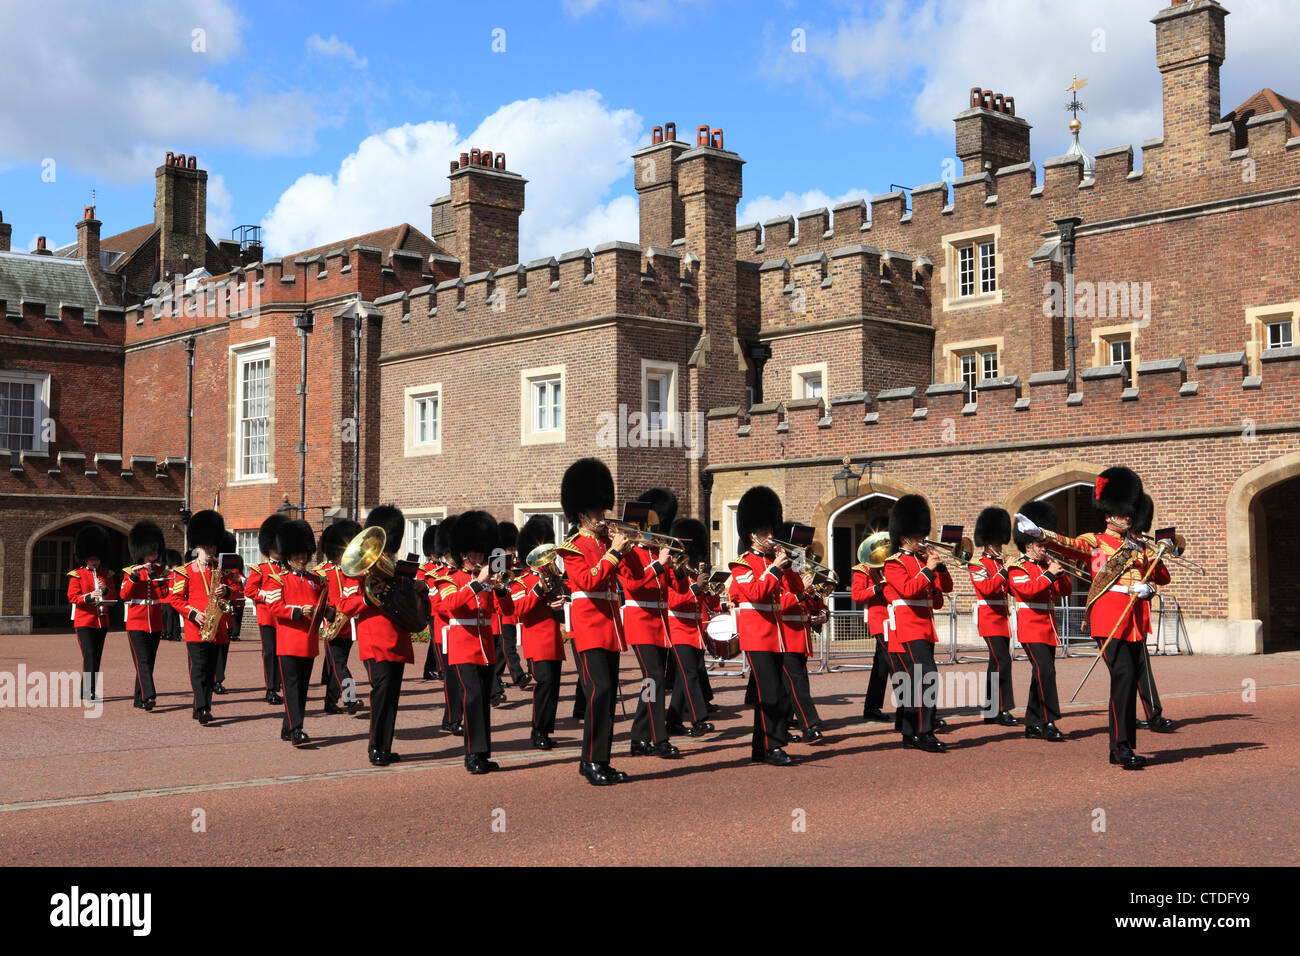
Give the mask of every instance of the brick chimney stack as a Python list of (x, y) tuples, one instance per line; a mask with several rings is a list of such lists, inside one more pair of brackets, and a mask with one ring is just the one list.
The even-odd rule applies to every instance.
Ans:
[(1225, 56), (1225, 17), (1229, 12), (1214, 0), (1174, 0), (1173, 4), (1156, 15), (1151, 22), (1156, 25), (1157, 65), (1162, 75), (1164, 128), (1164, 146), (1166, 150), (1208, 136), (1209, 127), (1220, 121), (1220, 68)]
[(684, 206), (679, 192), (677, 158), (689, 149), (687, 143), (677, 140), (675, 123), (670, 122), (661, 127), (653, 127), (651, 144), (633, 153), (635, 186), (638, 193), (640, 218), (639, 241), (643, 249), (652, 246), (668, 248), (673, 240), (684, 237), (685, 223)]
[(103, 270), (100, 251), (101, 222), (95, 218), (96, 208), (88, 205), (84, 210), (82, 220), (77, 223), (77, 255), (84, 263), (101, 299), (106, 302), (116, 302), (118, 297), (113, 284), (108, 281)]
[[(519, 262), (519, 217), (523, 210), (526, 180), (521, 176), (506, 169), (504, 153), (474, 149), (453, 162), (449, 177), (451, 185), (450, 203), (451, 217), (455, 224), (454, 237), (455, 254), (461, 261), (461, 277)], [(434, 203), (434, 240), (442, 242), (448, 238), (447, 222), (438, 223), (441, 203)]]
[(2, 212), (0, 212), (0, 252), (7, 252), (11, 250), (12, 225), (4, 222)]
[(1015, 115), (1014, 97), (973, 86), (970, 93), (969, 107), (955, 117), (956, 131), (956, 155), (963, 163), (963, 176), (995, 172), (1001, 168), (1030, 162), (1030, 124)]
[(160, 231), (159, 260), (164, 279), (169, 275), (205, 265), (207, 261), (206, 236), (206, 194), (207, 172), (197, 167), (196, 157), (167, 152), (164, 164), (156, 169), (155, 224)]

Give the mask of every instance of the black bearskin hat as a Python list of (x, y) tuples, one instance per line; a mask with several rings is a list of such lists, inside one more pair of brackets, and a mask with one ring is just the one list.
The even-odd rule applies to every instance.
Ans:
[(973, 538), (976, 547), (987, 545), (993, 547), (1004, 547), (1011, 539), (1011, 519), (1007, 510), (997, 507), (987, 507), (982, 510), (977, 518), (974, 529)]
[(520, 530), (516, 542), (516, 546), (521, 559), (525, 559), (530, 551), (542, 544), (555, 544), (556, 538), (553, 523), (550, 517), (546, 515), (532, 515)]
[(361, 527), (357, 522), (350, 520), (343, 520), (331, 524), (324, 529), (320, 538), (320, 547), (328, 561), (337, 564), (348, 545), (362, 531)]
[(436, 528), (434, 543), (434, 555), (441, 556), (456, 553), (452, 541), (453, 532), (458, 519), (458, 515), (448, 515), (440, 521)]
[(171, 567), (177, 567), (183, 563), (183, 557), (179, 551), (172, 549), (167, 549), (160, 558), (161, 562), (166, 566)]
[(899, 551), (904, 538), (919, 537), (923, 538), (929, 535), (931, 530), (931, 518), (929, 505), (924, 497), (914, 494), (906, 494), (897, 500), (890, 510), (888, 528), (890, 536), (891, 553)]
[(1138, 534), (1149, 534), (1154, 515), (1154, 502), (1150, 495), (1143, 493), (1140, 497), (1130, 527), (1131, 531)]
[(437, 543), (438, 525), (430, 525), (423, 533), (421, 540), (421, 553), (427, 558), (433, 557), (438, 554), (437, 547)]
[(390, 505), (381, 505), (374, 508), (368, 515), (365, 523), (365, 527), (378, 526), (385, 530), (386, 538), (384, 549), (387, 553), (395, 553), (400, 552), (405, 532), (405, 520), (402, 511), (397, 507)]
[(687, 554), (692, 567), (708, 560), (709, 540), (707, 531), (703, 522), (692, 518), (681, 518), (673, 522), (668, 533), (672, 536), (685, 540)]
[(612, 476), (605, 463), (595, 458), (583, 458), (571, 464), (564, 474), (561, 484), (561, 504), (566, 517), (575, 524), (579, 523), (579, 515), (583, 512), (602, 508), (608, 510), (613, 509), (615, 492)]
[(142, 564), (151, 556), (155, 556), (160, 559), (165, 551), (165, 544), (163, 532), (155, 522), (143, 519), (132, 527), (128, 535), (128, 549), (132, 562), (136, 564)]
[(1133, 517), (1139, 500), (1143, 492), (1143, 486), (1140, 477), (1128, 467), (1119, 466), (1106, 469), (1095, 479), (1093, 501), (1095, 509), (1103, 515), (1109, 514)]
[(89, 558), (95, 557), (102, 561), (107, 560), (109, 547), (109, 535), (105, 528), (97, 524), (93, 524), (82, 527), (75, 535), (74, 548), (76, 560), (83, 563)]
[(499, 538), (499, 546), (504, 549), (509, 549), (516, 548), (519, 529), (513, 522), (499, 522), (497, 526)]
[(192, 549), (203, 547), (210, 551), (219, 547), (226, 532), (224, 521), (219, 512), (212, 510), (203, 510), (196, 513), (190, 518), (186, 531), (187, 546)]
[(658, 523), (650, 526), (649, 530), (659, 533), (666, 533), (675, 519), (678, 508), (677, 498), (673, 492), (665, 488), (656, 487), (648, 490), (638, 497), (638, 501), (649, 504), (658, 518)]
[[(1019, 509), (1020, 513), (1031, 520), (1041, 529), (1048, 531), (1056, 531), (1058, 518), (1057, 512), (1054, 506), (1045, 501), (1029, 501)], [(1026, 546), (1030, 541), (1035, 540), (1033, 537), (1023, 534), (1017, 529), (1013, 535), (1015, 543), (1022, 553), (1026, 551)]]
[(276, 537), (276, 548), (282, 559), (287, 560), (290, 555), (303, 554), (315, 555), (316, 549), (316, 542), (314, 533), (310, 524), (306, 520), (297, 519), (285, 523), (278, 529)]
[(287, 514), (281, 512), (277, 512), (268, 516), (262, 523), (259, 529), (258, 538), (259, 552), (269, 558), (272, 551), (277, 550), (276, 543), (276, 536), (278, 529), (290, 520)]
[(737, 506), (736, 521), (740, 552), (747, 551), (751, 546), (751, 534), (763, 528), (775, 533), (783, 523), (783, 508), (779, 497), (771, 488), (764, 486), (754, 486), (743, 494)]
[(451, 533), (452, 546), (455, 553), (463, 555), (473, 552), (482, 554), (486, 559), (499, 545), (500, 536), (497, 523), (491, 514), (485, 511), (469, 511), (460, 515)]

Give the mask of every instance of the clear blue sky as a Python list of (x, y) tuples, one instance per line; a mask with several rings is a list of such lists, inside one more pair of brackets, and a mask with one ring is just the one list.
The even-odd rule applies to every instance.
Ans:
[[(213, 179), (210, 233), (223, 237), (235, 223), (265, 223), (272, 253), (406, 220), (428, 230), (427, 202), (446, 191), (446, 162), (464, 142), (511, 150), (511, 166), (530, 179), (524, 254), (617, 238), (635, 239), (629, 151), (648, 141), (649, 126), (674, 119), (684, 140), (701, 121), (726, 129), (726, 146), (746, 158), (743, 218), (763, 218), (810, 203), (938, 180), (953, 152), (951, 121), (976, 83), (1013, 94), (1034, 129), (1034, 160), (1061, 154), (1068, 145), (1063, 89), (1076, 73), (1090, 78), (1084, 140), (1091, 151), (1160, 134), (1160, 89), (1150, 17), (1164, 1), (1106, 0), (1085, 4), (1007, 0), (957, 2), (825, 4), (707, 0), (579, 0), (510, 4), (359, 0), (317, 3), (174, 0), (99, 5), (53, 0), (38, 7), (6, 0), (0, 6), (0, 36), (5, 36), (6, 88), (0, 107), (0, 208), (21, 249), (37, 234), (68, 243), (93, 187), (106, 235), (152, 219), (153, 169), (168, 149), (196, 154)], [(1242, 0), (1230, 6), (1224, 111), (1264, 85), (1300, 97), (1300, 67), (1278, 38), (1295, 35), (1292, 3)], [(349, 155), (362, 183), (347, 184)]]

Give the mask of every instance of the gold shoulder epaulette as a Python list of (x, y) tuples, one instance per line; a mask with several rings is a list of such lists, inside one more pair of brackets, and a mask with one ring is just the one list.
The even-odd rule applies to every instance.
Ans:
[(900, 552), (891, 555), (886, 558), (886, 563), (893, 561), (897, 561), (901, 562), (902, 554)]
[(68, 572), (66, 576), (73, 577), (79, 577), (79, 569), (73, 569)]
[(582, 550), (573, 542), (567, 541), (556, 546), (557, 553), (565, 554), (580, 555)]
[(857, 564), (852, 567), (851, 571), (860, 571), (867, 574), (870, 570), (866, 565), (862, 564)]

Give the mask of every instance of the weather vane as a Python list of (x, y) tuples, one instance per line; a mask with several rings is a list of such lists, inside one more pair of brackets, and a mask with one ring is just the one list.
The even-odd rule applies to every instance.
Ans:
[(1070, 124), (1072, 130), (1081, 125), (1077, 118), (1080, 111), (1086, 112), (1087, 108), (1083, 101), (1078, 99), (1077, 92), (1086, 86), (1088, 82), (1087, 78), (1080, 79), (1075, 72), (1072, 84), (1064, 90), (1072, 94), (1071, 101), (1064, 105), (1065, 111), (1073, 113), (1073, 117)]

